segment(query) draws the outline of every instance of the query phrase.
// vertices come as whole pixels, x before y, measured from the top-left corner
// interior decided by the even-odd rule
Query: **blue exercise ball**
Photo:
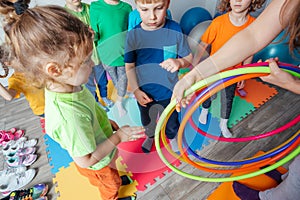
[[[215,19],[217,17],[222,15],[226,13],[226,11],[222,12],[216,12],[213,18]]]
[[[186,11],[181,18],[180,23],[180,25],[183,31],[187,36],[193,28],[198,24],[204,21],[211,20],[212,20],[212,17],[209,12],[205,9],[201,7],[195,7]]]
[[[188,43],[193,53],[194,53],[197,47],[201,40],[200,40],[203,34],[209,26],[211,24],[212,20],[207,20],[209,21],[205,21],[198,24],[191,30],[188,36]]]
[[[287,37],[282,40],[282,36],[283,37],[285,33],[283,30],[270,44],[254,55],[253,62],[257,62],[260,58],[263,61],[268,60],[266,59],[278,57],[280,62],[289,63],[289,64],[298,65],[300,64],[300,56],[295,50],[294,55],[295,53],[294,58],[288,48],[288,37]]]

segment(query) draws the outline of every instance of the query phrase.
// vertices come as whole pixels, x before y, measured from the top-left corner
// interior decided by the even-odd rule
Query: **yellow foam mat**
[[[76,166],[75,166],[74,162],[71,162],[68,168],[61,168],[59,172],[57,173],[55,178],[53,178],[53,183],[55,183],[57,187],[55,189],[58,194],[58,200],[80,199],[97,200],[101,199],[100,194],[97,188],[89,183],[88,179],[80,174],[77,170]],[[121,186],[119,190],[119,197],[125,197],[134,195],[137,190],[136,187],[138,183],[135,181],[129,185]],[[121,158],[119,157],[116,161],[117,167],[119,171],[120,176],[123,175],[127,175],[131,177],[131,174],[126,172],[126,165],[121,164]]]

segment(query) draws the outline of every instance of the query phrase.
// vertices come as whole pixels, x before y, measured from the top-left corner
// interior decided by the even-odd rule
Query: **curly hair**
[[[77,18],[65,11],[64,8],[57,6],[37,6],[33,8],[29,8],[22,13],[18,15],[15,11],[14,5],[6,0],[0,0],[0,13],[4,16],[3,27],[6,37],[7,51],[10,51],[11,59],[13,59],[15,64],[14,68],[18,71],[24,73],[27,77],[31,78],[42,85],[48,80],[53,79],[47,76],[43,68],[48,62],[54,62],[63,67],[69,67],[68,64],[73,57],[80,55],[87,55],[89,50],[93,48],[93,34],[87,25],[86,25]],[[23,1],[24,3],[28,3],[30,1]],[[83,46],[87,48],[79,48]]]
[[[294,55],[294,50],[296,50],[299,54],[300,52],[300,8],[299,10],[300,5],[300,1],[299,0],[297,6],[295,6],[293,12],[292,10],[292,15],[291,17],[288,21],[287,30],[283,38],[289,36],[289,40],[288,43],[290,52]],[[289,0],[286,0],[280,12],[280,17],[281,23],[282,23],[286,7]]]
[[[6,66],[6,62],[10,60],[10,56],[8,51],[5,49],[7,49],[4,45],[0,45],[0,59],[1,67],[3,68],[4,72],[4,74],[0,74],[0,78],[4,78],[7,77],[8,73],[9,73],[9,69],[7,65]]]
[[[220,0],[218,7],[219,12],[226,12],[231,11],[230,0]],[[252,0],[252,1],[249,8],[249,12],[251,12],[255,11],[260,8],[262,7],[262,6],[265,2],[265,0]]]

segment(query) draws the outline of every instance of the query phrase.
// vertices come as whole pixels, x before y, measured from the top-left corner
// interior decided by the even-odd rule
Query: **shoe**
[[[32,165],[36,160],[37,159],[37,155],[35,154],[29,154],[27,155],[11,157],[8,157],[7,161],[6,159],[6,163],[7,163],[9,167],[13,167],[28,166]]]
[[[23,136],[25,132],[26,131],[19,129],[21,130],[17,130],[16,128],[11,128],[11,129],[7,131],[5,130],[0,130],[0,145],[5,146],[9,141],[13,140],[17,140]]]
[[[121,177],[120,175],[121,181],[121,185],[128,185],[132,183],[134,181],[127,175],[122,175]]]
[[[136,200],[137,198],[136,194],[135,196],[130,196],[126,197],[118,198],[118,200]]]
[[[31,182],[34,177],[36,173],[37,172],[33,169],[30,169],[24,172],[14,174],[5,178],[1,180],[0,187],[0,192],[5,196],[9,195],[11,191],[14,191],[19,189],[23,187],[29,183],[30,182]]]
[[[18,151],[20,149],[24,148],[33,147],[37,144],[37,140],[35,139],[31,139],[27,141],[27,138],[25,137],[21,137],[21,138],[15,141],[16,140],[13,140],[7,143],[5,147],[2,150],[4,155],[8,155],[11,151]]]
[[[24,136],[25,132],[25,130],[19,129],[19,130],[16,128],[12,128],[6,132],[11,132],[14,136],[14,140],[16,140]]]
[[[47,200],[47,198],[45,195],[47,194],[48,190],[48,185],[43,183],[35,185],[32,187],[27,189],[21,190],[16,190],[10,193],[9,196],[9,200]]]
[[[99,101],[98,104],[105,112],[109,112],[109,107],[108,109],[105,105],[104,107]]]
[[[13,168],[7,168],[1,171],[0,172],[0,177],[2,177],[6,176],[6,177],[16,174],[23,172],[25,172],[27,168],[24,166],[19,166],[21,167]]]
[[[6,155],[6,159],[7,158],[18,156],[21,156],[29,154],[34,154],[36,150],[36,148],[34,147],[27,147],[27,148],[11,149],[10,149],[4,153],[6,153],[5,157]]]
[[[102,98],[102,99],[106,105],[106,106],[110,108],[113,107],[114,103],[114,102],[109,99],[105,97]]]
[[[247,96],[247,92],[245,90],[241,89],[238,89],[236,90],[239,96],[243,97]]]
[[[130,98],[136,99],[134,93],[132,92],[127,92],[126,95],[129,99]]]
[[[4,145],[5,147],[7,143],[14,140],[14,136],[11,132],[7,132],[4,130],[0,130],[0,145],[4,147]]]

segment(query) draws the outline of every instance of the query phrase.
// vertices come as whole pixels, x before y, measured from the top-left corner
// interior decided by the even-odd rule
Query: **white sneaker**
[[[9,195],[11,191],[17,190],[25,186],[32,181],[36,173],[37,172],[33,169],[30,169],[24,172],[14,174],[3,179],[3,184],[1,180],[0,188],[0,192],[5,196]]]
[[[27,168],[25,166],[23,167],[11,168],[7,168],[1,171],[0,172],[0,181],[1,179],[2,181],[2,177],[7,176],[5,177],[9,176],[23,172],[25,172]],[[1,184],[1,181],[0,182]]]
[[[202,108],[201,113],[200,113],[198,121],[202,124],[206,124],[207,122],[208,113],[208,109],[204,108]]]

